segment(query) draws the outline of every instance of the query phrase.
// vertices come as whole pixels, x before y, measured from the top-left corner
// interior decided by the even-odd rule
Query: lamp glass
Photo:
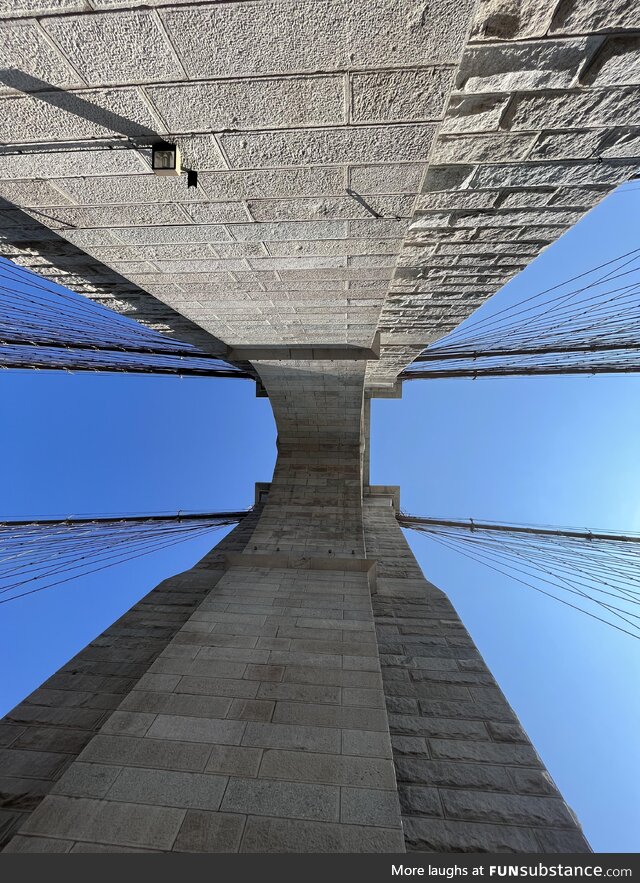
[[[170,149],[163,149],[155,150],[153,154],[153,165],[154,169],[158,169],[171,170],[175,169],[176,152],[174,147]]]

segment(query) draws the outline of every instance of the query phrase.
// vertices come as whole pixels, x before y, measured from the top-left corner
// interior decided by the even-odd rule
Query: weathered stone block
[[[495,744],[487,742],[473,741],[430,739],[429,743],[433,758],[477,762],[484,762],[513,765],[540,767],[541,763],[533,749],[528,745]]]
[[[341,788],[341,805],[340,820],[346,824],[377,825],[388,827],[400,827],[400,809],[397,794],[391,791],[382,791],[360,788]]]
[[[401,217],[410,217],[413,204],[413,196],[375,196],[368,202],[369,210],[357,200],[350,197],[340,198],[321,198],[268,200],[250,201],[249,210],[256,221],[275,221],[337,219],[354,219],[371,217],[371,209],[382,216]]]
[[[183,716],[160,714],[156,718],[148,732],[149,739],[183,740],[190,742],[204,742],[214,744],[239,745],[244,733],[245,723],[241,721],[194,718]]]
[[[68,764],[70,759],[67,755],[60,753],[11,749],[0,749],[0,763],[4,776],[43,778],[48,779],[55,779]]]
[[[185,216],[178,204],[141,204],[132,206],[69,207],[51,209],[48,221],[50,226],[54,229],[70,226],[107,228],[172,224],[184,224]],[[31,211],[27,210],[26,214],[30,215]],[[34,217],[39,217],[34,213]]]
[[[86,7],[83,0],[4,0],[0,6],[0,15],[13,17],[18,13],[25,16],[49,13],[83,11]]]
[[[403,834],[397,830],[373,826],[348,825],[331,823],[308,822],[286,819],[262,819],[257,817],[248,819],[240,851],[250,853],[321,853],[328,852],[335,853],[404,852]]]
[[[571,40],[552,40],[519,42],[467,48],[456,77],[456,88],[470,93],[491,93],[525,91],[545,88],[560,89],[574,85],[580,69],[588,58],[594,53],[600,42],[598,38],[583,38]]]
[[[245,816],[218,812],[206,812],[188,809],[173,848],[173,852],[222,853],[234,853],[238,851],[245,822]]]
[[[450,790],[440,789],[439,793],[447,816],[451,818],[533,826],[574,827],[575,821],[562,800],[554,797],[541,797],[509,795],[478,791]]]
[[[91,138],[113,138],[115,134],[134,137],[153,134],[159,124],[135,88],[94,90],[78,95],[72,92],[41,93],[36,97],[9,98],[0,100],[0,136],[6,143],[81,140]]]
[[[557,6],[556,0],[494,0],[481,0],[475,14],[471,35],[474,40],[514,40],[542,36],[546,34]]]
[[[279,782],[250,779],[231,778],[227,787],[221,807],[223,811],[246,813],[257,815],[273,816],[324,821],[337,821],[339,817],[340,795],[339,788],[322,785],[293,782]]]
[[[124,768],[108,792],[108,799],[112,800],[169,807],[181,807],[191,809],[218,810],[229,779],[222,776],[165,770],[136,768]]]
[[[129,735],[136,736],[144,736],[155,719],[155,714],[118,710],[111,715],[102,728],[102,732],[108,733]]]
[[[564,0],[558,7],[550,24],[551,32],[569,33],[618,29],[637,29],[640,25],[640,15],[636,4],[631,0],[618,0],[614,3],[610,3],[605,0],[588,0],[584,2],[577,0]]]
[[[520,725],[516,723],[488,722],[486,725],[490,735],[495,741],[502,742],[529,742],[526,734]]]
[[[534,832],[541,851],[545,853],[587,853],[591,851],[588,843],[580,830],[547,830],[539,829]]]
[[[389,162],[415,162],[426,161],[435,128],[429,125],[414,125],[396,126],[391,125],[374,128],[356,127],[333,129],[295,130],[265,134],[220,134],[220,141],[233,169],[249,169],[343,163],[370,164]]]
[[[599,88],[607,86],[616,87],[623,85],[632,85],[640,83],[640,39],[636,36],[621,36],[607,39],[580,78],[581,82],[586,85],[594,85]],[[640,15],[638,21],[640,25]]]
[[[264,2],[250,8],[243,6],[232,8],[221,6],[170,10],[161,14],[188,73],[194,77],[274,74],[324,70],[396,66],[400,60],[403,65],[422,65],[427,57],[434,63],[455,60],[460,50],[471,6],[465,2],[459,7],[440,0],[426,13],[416,0],[376,0],[372,4],[351,3],[346,0],[335,0],[319,5],[310,0],[303,0],[292,7],[291,3]],[[305,40],[300,39],[299,21],[304,21]],[[277,33],[280,37],[275,44],[269,35]]]
[[[462,720],[403,715],[394,715],[389,715],[389,725],[393,733],[410,736],[415,735],[437,738],[454,738],[487,740],[487,731],[482,721],[468,721]]]
[[[149,87],[147,93],[171,132],[196,132],[209,129],[215,130],[240,129],[244,130],[290,128],[337,124],[344,122],[344,90],[342,77],[318,77],[230,81]]]
[[[24,834],[46,832],[46,836],[64,838],[71,835],[71,839],[136,846],[146,846],[170,850],[184,818],[184,810],[162,807],[155,807],[69,797],[51,796],[46,798],[41,805],[29,818],[23,827]]]
[[[539,162],[508,165],[484,166],[479,167],[473,180],[473,186],[483,188],[512,187],[564,186],[606,183],[613,184],[626,180],[633,175],[637,164],[611,163],[543,163]]]
[[[234,699],[228,713],[227,718],[245,721],[249,720],[258,721],[270,721],[272,717],[275,703],[273,702],[257,699]]]
[[[477,764],[441,761],[415,757],[397,757],[395,761],[398,781],[440,787],[476,789],[503,792],[510,792],[516,790],[508,772],[502,767],[481,763]]]
[[[418,119],[437,120],[442,116],[453,78],[453,68],[435,67],[420,70],[351,74],[352,120],[357,123],[376,122],[409,121]]]
[[[209,746],[200,744],[164,741],[121,736],[101,735],[97,734],[78,757],[83,762],[147,767],[157,769],[168,769],[190,771],[202,771],[209,756]]]
[[[521,769],[513,767],[508,770],[509,775],[515,786],[515,790],[521,794],[533,794],[557,796],[558,792],[556,787],[548,772],[544,770],[539,770]]]
[[[510,161],[517,161],[525,159],[535,141],[536,135],[513,135],[501,134],[443,135],[438,138],[433,149],[433,162],[438,164],[475,162],[482,163],[490,163]]]
[[[317,685],[309,685],[290,683],[262,683],[258,690],[258,697],[265,699],[290,700],[304,702],[310,702],[322,704],[340,704],[340,688],[335,686]]]
[[[404,833],[407,851],[434,852],[477,852],[502,853],[535,852],[538,847],[538,843],[533,834],[525,828],[505,825],[474,824],[452,821],[442,821],[434,819],[419,819],[412,817],[404,820]]]
[[[88,85],[105,85],[138,82],[148,82],[180,79],[182,73],[179,65],[172,55],[167,39],[154,16],[145,10],[120,11],[117,15],[97,15],[46,19],[43,26],[54,38],[66,56],[80,73]]]
[[[346,729],[342,731],[342,754],[371,757],[375,756],[380,757],[392,757],[392,750],[390,738],[388,732],[376,732],[361,730],[352,730]]]
[[[212,748],[206,768],[206,773],[217,773],[238,776],[257,776],[262,754],[261,749],[232,746],[216,746]]]
[[[472,97],[456,95],[451,98],[442,127],[442,131],[447,134],[456,133],[479,132],[494,131],[498,129],[503,115],[509,102],[505,96],[490,96]]]
[[[414,163],[392,164],[377,166],[350,166],[349,171],[349,182],[352,189],[358,193],[365,195],[379,193],[413,193],[418,190],[424,173],[425,165]]]
[[[285,748],[333,753],[340,753],[340,731],[325,727],[292,725],[276,723],[267,724],[258,722],[250,722],[246,725],[246,729],[242,742],[243,746],[267,748]]]
[[[404,817],[423,816],[437,817],[441,818],[443,813],[438,790],[432,787],[410,786],[401,784],[398,789],[401,809]]]
[[[342,168],[320,167],[289,169],[254,170],[241,173],[235,172],[226,172],[204,173],[199,176],[199,183],[212,201],[269,198],[340,195],[344,192],[344,173]]]
[[[515,99],[509,109],[509,117],[504,126],[514,131],[522,131],[551,128],[580,129],[588,127],[611,126],[621,126],[633,124],[638,120],[635,111],[639,98],[639,90],[633,86],[617,90],[590,90],[582,93],[566,92],[555,92],[542,95],[523,95]]]
[[[39,177],[50,178],[64,178],[68,176],[112,175],[141,174],[148,171],[148,167],[144,162],[140,154],[136,151],[90,150],[92,151],[54,152],[31,154],[0,155],[0,178],[5,179],[35,178]]]
[[[29,836],[22,836],[18,835],[13,837],[5,847],[2,852],[11,853],[69,853],[73,845],[73,840],[67,840]]]
[[[135,203],[207,201],[207,195],[199,188],[187,188],[183,178],[162,177],[151,174],[139,174],[83,178],[68,178],[56,182],[56,186],[69,196],[71,201],[84,205],[98,204],[128,204]],[[57,205],[67,201],[58,197]]]
[[[20,20],[3,24],[0,36],[4,71],[0,91],[15,89],[23,92],[29,80],[21,74],[30,75],[36,79],[32,86],[43,81],[52,86],[67,89],[84,85],[74,70],[67,64],[65,59],[46,38],[35,22]]]
[[[123,243],[135,245],[166,244],[174,244],[178,246],[183,243],[229,242],[232,238],[226,227],[219,225],[190,225],[184,224],[168,228],[149,226],[132,227],[118,230],[118,239]],[[115,245],[115,240],[110,237],[109,242]],[[103,231],[95,231],[97,235]],[[94,231],[86,231],[90,234]]]
[[[313,754],[306,751],[292,751],[266,750],[260,769],[260,778],[281,779],[292,781],[304,781],[328,784],[366,787],[386,790],[393,789],[395,784],[393,766],[390,760],[378,757],[340,756],[328,754]]]

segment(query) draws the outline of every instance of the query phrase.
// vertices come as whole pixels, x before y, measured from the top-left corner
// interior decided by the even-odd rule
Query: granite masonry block
[[[181,807],[189,809],[218,810],[229,779],[222,776],[164,770],[139,768],[125,768],[120,773],[117,779],[108,791],[108,800],[163,806]]]
[[[299,751],[266,750],[259,771],[260,778],[282,779],[288,781],[307,781],[328,784],[357,786],[384,789],[394,789],[395,785],[393,767],[390,761],[384,758],[323,754],[315,754]]]
[[[253,779],[231,778],[222,803],[222,811],[246,813],[257,815],[274,816],[325,821],[337,821],[339,817],[340,797],[339,788],[330,786],[295,782],[281,782]]]
[[[221,720],[175,715],[159,714],[149,730],[148,735],[150,739],[161,739],[190,742],[198,742],[214,744],[240,745],[245,729],[245,722],[237,720]]]
[[[51,796],[46,798],[24,825],[23,832],[37,834],[44,832],[49,836],[79,840],[125,846],[139,846],[170,850],[184,818],[184,810],[162,807],[156,807],[69,797]]]
[[[238,851],[246,817],[243,815],[218,812],[207,812],[194,809],[187,812],[173,847],[173,852],[218,853],[234,853]]]
[[[321,726],[313,726],[273,723],[247,722],[241,745],[250,747],[296,749],[306,751],[316,751],[334,753],[340,753],[340,731],[335,729]]]
[[[386,713],[381,709],[308,704],[300,703],[277,702],[273,718],[274,722],[287,724],[298,722],[305,725],[324,727],[336,727],[387,732],[387,726]]]
[[[209,746],[190,742],[166,741],[155,739],[105,735],[97,734],[79,756],[79,760],[89,763],[136,766],[187,771],[202,771],[209,755]]]
[[[480,791],[469,791],[460,789],[448,790],[440,789],[439,793],[443,804],[445,813],[448,817],[472,821],[535,826],[549,826],[559,828],[573,828],[575,820],[562,800],[555,797],[541,797],[500,794]]]
[[[53,787],[52,793],[62,795],[79,797],[100,798],[105,797],[111,786],[120,774],[122,768],[96,763],[86,763],[76,762],[69,767],[62,777]]]
[[[443,814],[442,806],[439,792],[437,788],[415,785],[406,785],[401,783],[398,788],[399,798],[403,816],[407,817],[420,816],[424,816],[441,818]]]
[[[263,752],[260,748],[253,748],[233,746],[221,746],[217,745],[212,748],[205,770],[208,773],[217,773],[223,775],[250,777],[257,776]]]
[[[247,820],[240,851],[244,853],[333,853],[404,852],[403,834],[397,829],[358,825],[300,821],[288,819],[267,818],[263,819],[250,816]]]
[[[341,788],[341,809],[340,818],[342,822],[347,824],[376,825],[387,827],[395,827],[400,825],[400,809],[397,794],[392,791],[380,791],[363,788]]]
[[[515,826],[480,824],[452,821],[442,821],[429,818],[410,818],[404,818],[404,834],[407,851],[444,853],[455,852],[502,853],[524,853],[538,851],[538,842],[533,833],[525,828]]]

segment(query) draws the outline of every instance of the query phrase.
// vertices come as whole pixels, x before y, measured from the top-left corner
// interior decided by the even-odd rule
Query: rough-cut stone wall
[[[352,343],[370,347],[384,298],[462,51],[475,0],[267,0],[244,2],[153,3],[154,9],[140,8],[137,0],[92,4],[74,0],[56,4],[18,0],[0,5],[0,34],[5,70],[0,72],[0,139],[9,149],[0,159],[0,227],[10,256],[107,305],[174,334],[193,332],[174,310],[229,344]],[[161,137],[179,143],[186,167],[199,171],[198,186],[187,189],[185,178],[160,178],[150,173],[148,144]],[[48,228],[82,251],[59,260],[60,242],[52,246]]]
[[[638,4],[631,0],[436,0],[322,0],[179,4],[156,0],[153,10],[127,0],[93,10],[82,0],[55,4],[16,0],[0,7],[0,33],[5,69],[0,72],[0,198],[0,236],[6,255],[149,325],[223,353],[226,345],[350,344],[368,347],[380,331],[381,358],[368,366],[369,387],[388,386],[427,343],[452,329],[614,187],[638,173]],[[178,142],[186,165],[199,171],[198,187],[187,188],[185,178],[158,178],[150,172],[148,144],[160,137]]]
[[[365,497],[364,518],[367,554],[377,559],[376,591],[373,602],[385,694],[407,850],[445,852],[584,852],[590,850],[573,813],[569,810],[445,594],[425,580],[396,521],[391,495],[373,487]]]
[[[444,119],[430,152],[428,167],[378,325],[382,341],[381,361],[369,364],[368,384],[393,385],[397,375],[427,344],[450,331],[617,186],[640,173],[640,130],[637,117],[640,98],[640,4],[632,0],[484,0],[478,5],[470,37],[458,69]]]

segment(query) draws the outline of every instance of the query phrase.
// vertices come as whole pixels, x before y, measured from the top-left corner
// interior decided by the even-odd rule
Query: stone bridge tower
[[[164,582],[9,714],[1,726],[2,821],[7,852],[238,851],[417,851],[580,852],[590,847],[445,595],[424,579],[395,520],[398,489],[368,485],[368,403],[374,396],[400,396],[397,374],[431,341],[453,328],[615,186],[637,174],[638,5],[631,0],[298,0],[217,3],[121,0],[16,0],[0,4],[4,65],[0,120],[0,227],[5,255],[149,325],[252,367],[270,399],[278,426],[278,459],[271,487],[259,488],[256,510],[192,570]],[[150,172],[148,149],[157,139],[179,144],[185,167],[198,171],[198,186]]]

